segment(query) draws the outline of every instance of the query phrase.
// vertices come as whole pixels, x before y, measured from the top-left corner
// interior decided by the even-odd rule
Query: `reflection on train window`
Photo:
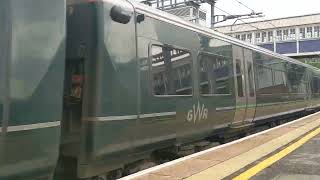
[[[230,58],[224,57],[225,56],[203,53],[202,52],[199,56],[199,60],[200,86],[200,93],[204,95],[215,94],[230,94],[230,82],[229,84],[230,73],[229,69],[230,65],[229,62],[231,61]]]
[[[304,74],[298,73],[296,71],[290,70],[288,72],[288,78],[290,86],[289,91],[290,89],[290,93],[297,94],[306,94],[307,92],[307,86],[308,86],[306,82]]]
[[[320,92],[320,77],[315,76],[314,78],[313,76],[312,83],[312,87],[311,85],[312,93],[315,94],[319,94]]]
[[[257,65],[257,85],[258,83],[257,90],[262,94],[268,94],[272,93],[273,82],[272,71],[270,67],[262,65]]]
[[[254,97],[255,96],[254,83],[253,68],[253,64],[252,62],[248,62],[248,69],[247,67],[248,73],[249,87],[249,91],[250,97]]]
[[[153,83],[152,83],[154,95],[192,95],[192,57],[190,53],[184,50],[175,48],[171,46],[167,45],[162,46],[158,45],[152,45],[151,51],[152,69],[152,77]]]
[[[236,59],[236,66],[237,86],[238,97],[242,97],[244,96],[243,83],[243,73],[241,61],[240,59]]]
[[[257,89],[261,94],[282,93],[287,93],[287,83],[286,72],[284,64],[279,60],[275,59],[277,60],[270,60],[272,63],[261,65],[257,65],[256,76],[257,74]]]

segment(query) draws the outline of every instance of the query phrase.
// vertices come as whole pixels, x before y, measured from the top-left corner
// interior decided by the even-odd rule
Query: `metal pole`
[[[214,29],[215,19],[215,12],[214,11],[216,0],[214,0],[210,3],[211,7],[211,29]]]

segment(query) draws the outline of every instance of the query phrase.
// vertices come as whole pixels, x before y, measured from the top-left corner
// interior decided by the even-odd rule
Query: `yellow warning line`
[[[301,146],[309,140],[319,134],[320,134],[320,127],[318,127],[318,128],[305,136],[298,141],[294,143],[286,148],[282,150],[278,153],[270,157],[253,167],[249,169],[233,179],[234,180],[243,180],[248,179],[252,177],[264,169],[270,166],[274,163],[278,161],[295,150]]]

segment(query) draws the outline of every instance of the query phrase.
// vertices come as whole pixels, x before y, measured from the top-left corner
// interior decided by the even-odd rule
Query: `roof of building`
[[[273,19],[244,23],[240,23],[235,25],[231,25],[217,26],[216,29],[217,30],[224,33],[230,33],[245,32],[261,30],[271,29],[288,27],[297,26],[301,26],[311,24],[320,24],[320,13],[316,13],[318,14],[311,14],[296,16],[286,17]]]

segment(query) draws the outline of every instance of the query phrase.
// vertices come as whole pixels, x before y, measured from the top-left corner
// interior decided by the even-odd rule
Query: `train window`
[[[319,85],[319,78],[315,77],[313,77],[312,79],[312,83],[311,90],[312,88],[312,93],[318,93]]]
[[[238,97],[242,97],[244,96],[243,87],[243,72],[242,68],[241,61],[240,59],[236,59],[236,69],[237,83],[237,87]]]
[[[278,91],[279,90],[283,90],[287,85],[286,77],[285,66],[281,61],[280,59],[273,59],[274,63],[273,63],[270,65],[269,65],[272,69],[273,82],[273,86],[277,86]]]
[[[262,94],[267,94],[271,93],[271,91],[273,84],[272,72],[271,68],[263,65],[257,65],[256,75],[257,83],[257,90]]]
[[[188,51],[180,49],[167,45],[159,46],[161,45],[152,45],[150,54],[152,63],[152,78],[153,94],[157,96],[170,95],[192,95],[192,56]]]
[[[229,62],[231,62],[230,58],[220,55],[205,53],[201,53],[198,58],[199,62],[199,70],[200,76],[199,74],[200,82],[200,94],[204,95],[219,94],[219,95],[226,94],[230,94],[230,85],[229,81],[230,75],[230,69],[229,71],[230,66]]]
[[[255,95],[254,85],[253,72],[253,64],[252,62],[248,62],[248,73],[249,87],[249,91],[250,97],[254,97]]]
[[[290,93],[302,94],[306,94],[306,88],[305,78],[304,74],[300,73],[297,73],[296,70],[289,70],[288,73],[288,78],[290,86]]]

